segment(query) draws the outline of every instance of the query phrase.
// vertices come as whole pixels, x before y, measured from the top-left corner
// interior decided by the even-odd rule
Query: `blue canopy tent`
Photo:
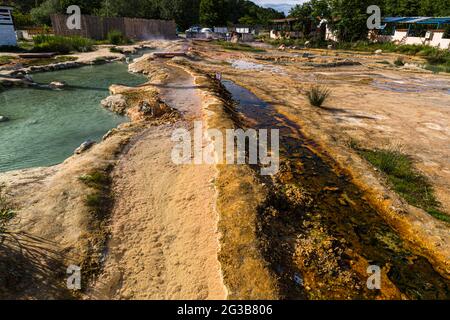
[[[438,17],[434,18],[429,18],[425,20],[417,22],[418,24],[437,25],[437,29],[440,29],[443,25],[448,24],[450,24],[450,17]]]
[[[412,26],[417,25],[421,26],[430,25],[434,26],[438,29],[442,28],[442,26],[446,24],[450,24],[450,17],[386,17],[382,19],[384,25],[379,29],[384,30],[389,25],[391,25],[395,31],[398,25],[407,25],[408,35],[411,31]]]

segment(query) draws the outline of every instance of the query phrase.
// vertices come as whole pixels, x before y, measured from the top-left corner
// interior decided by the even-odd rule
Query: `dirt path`
[[[227,296],[222,282],[220,267],[217,257],[219,244],[217,230],[217,215],[214,209],[215,195],[213,184],[215,173],[213,166],[175,165],[171,160],[172,141],[171,135],[175,127],[184,126],[191,127],[188,121],[149,129],[133,142],[113,173],[113,188],[115,203],[112,215],[111,234],[103,273],[94,285],[91,297],[103,299],[223,299]],[[162,99],[171,106],[180,110],[189,119],[201,117],[200,101],[191,77],[177,68],[170,68],[173,72],[167,84],[161,86]]]

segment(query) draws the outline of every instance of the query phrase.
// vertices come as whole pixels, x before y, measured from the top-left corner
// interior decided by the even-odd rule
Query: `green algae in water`
[[[11,121],[0,123],[0,172],[33,167],[48,166],[60,163],[70,156],[81,143],[89,139],[98,141],[106,132],[119,124],[127,121],[127,117],[119,116],[101,107],[100,101],[109,95],[108,87],[113,84],[122,84],[130,86],[135,86],[146,82],[147,78],[143,76],[129,73],[126,65],[121,63],[108,64],[37,74],[33,75],[33,80],[39,83],[47,84],[53,81],[65,81],[69,86],[61,90],[54,90],[34,88],[11,89],[0,93],[0,115],[7,116]]]

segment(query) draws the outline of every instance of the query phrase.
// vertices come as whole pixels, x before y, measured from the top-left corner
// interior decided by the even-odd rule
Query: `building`
[[[270,32],[270,39],[295,39],[303,37],[304,35],[302,32],[294,30],[294,25],[300,20],[296,18],[287,18],[283,19],[276,19],[271,21],[272,24]]]
[[[17,46],[17,41],[14,26],[12,15],[12,8],[8,7],[0,6],[0,46]]]
[[[229,28],[229,32],[231,33],[231,41],[234,42],[250,42],[254,41],[255,37],[259,34],[260,26],[252,25],[254,26],[244,25],[236,25],[234,26]]]
[[[373,33],[369,35],[369,38],[374,41],[381,42],[393,42],[397,44],[406,44],[427,45],[444,49],[450,49],[450,17],[387,17],[383,19],[383,25]]]

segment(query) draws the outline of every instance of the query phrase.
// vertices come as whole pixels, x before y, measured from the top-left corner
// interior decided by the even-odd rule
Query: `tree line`
[[[81,9],[82,13],[107,17],[122,17],[156,19],[166,19],[175,20],[178,26],[183,29],[195,25],[200,24],[205,27],[222,26],[229,24],[256,24],[267,25],[271,19],[281,18],[285,15],[273,9],[263,8],[247,0],[11,0],[3,2],[16,8],[14,15],[17,25],[38,24],[50,24],[50,14],[57,13],[65,13],[66,8],[71,5],[78,5]]]
[[[320,19],[326,19],[331,27],[336,33],[339,39],[346,41],[355,41],[367,38],[367,20],[369,16],[366,9],[371,5],[377,5],[380,7],[382,16],[403,16],[407,17],[422,16],[432,16],[437,17],[450,16],[450,0],[310,0],[310,1],[294,7],[290,12],[290,16],[299,18],[299,27],[308,23],[313,23],[318,24]]]

